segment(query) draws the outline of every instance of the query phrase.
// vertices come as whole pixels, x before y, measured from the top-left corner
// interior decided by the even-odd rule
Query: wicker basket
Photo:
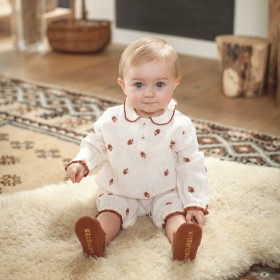
[[[82,20],[74,20],[74,5],[72,5],[72,19],[63,19],[51,22],[47,28],[47,34],[50,46],[56,51],[72,53],[92,53],[101,51],[110,43],[111,39],[111,22],[106,20],[87,20],[86,15],[85,7],[85,3],[83,0],[82,13]]]
[[[47,34],[50,46],[57,51],[73,53],[90,53],[100,51],[104,49],[111,41],[111,25],[110,21],[94,21],[72,20],[67,20],[63,19],[65,20],[60,20],[50,23],[47,29]]]

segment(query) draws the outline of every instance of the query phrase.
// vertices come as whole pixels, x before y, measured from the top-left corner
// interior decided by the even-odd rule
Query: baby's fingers
[[[73,182],[71,183],[75,183],[76,181],[76,176],[78,172],[78,169],[75,167],[74,167],[69,170],[67,170],[67,174],[68,178]]]
[[[84,172],[81,170],[79,170],[75,175],[75,182],[78,183],[81,181],[84,176]]]
[[[204,221],[204,217],[200,215],[197,215],[195,218],[197,222],[200,226],[201,228],[203,225]]]

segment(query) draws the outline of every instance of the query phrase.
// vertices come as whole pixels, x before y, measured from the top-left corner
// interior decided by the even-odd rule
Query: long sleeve
[[[95,122],[93,126],[95,132],[88,135],[83,139],[82,140],[80,146],[80,150],[76,157],[75,156],[74,160],[84,160],[88,166],[89,170],[92,170],[107,161],[107,151],[105,142],[101,132],[104,121],[106,118],[107,111],[105,111],[99,119]]]
[[[105,144],[103,138],[101,134],[89,134],[81,141],[80,150],[76,157],[75,156],[74,160],[84,160],[88,166],[89,170],[92,170],[106,161],[106,149]]]
[[[176,149],[178,161],[177,172],[177,183],[179,195],[183,203],[185,211],[189,209],[195,209],[202,210],[206,214],[208,213],[207,209],[208,205],[208,182],[206,173],[206,169],[204,163],[204,154],[198,151],[198,145],[196,132],[192,122],[188,119],[182,133],[179,138],[176,142]]]

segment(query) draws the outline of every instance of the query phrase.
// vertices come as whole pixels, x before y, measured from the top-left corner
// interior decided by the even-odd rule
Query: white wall
[[[115,0],[87,0],[87,7],[89,18],[96,19],[107,19],[112,21],[112,42],[125,45],[138,38],[144,35],[153,35],[158,36],[166,40],[175,48],[178,53],[183,54],[217,59],[217,50],[215,42],[167,35],[150,33],[138,31],[116,28],[115,23]],[[235,0],[234,34],[239,35],[243,35],[267,37],[268,21],[268,0]],[[80,14],[80,4],[77,0],[77,14]]]
[[[235,0],[235,7],[234,30],[234,34],[239,35],[250,35],[263,37],[267,37],[268,31],[268,0]]]

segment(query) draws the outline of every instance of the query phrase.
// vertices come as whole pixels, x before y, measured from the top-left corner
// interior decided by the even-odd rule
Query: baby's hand
[[[191,222],[196,221],[199,225],[201,227],[203,226],[204,220],[204,215],[203,211],[195,210],[188,210],[186,216],[186,222]]]
[[[79,163],[71,163],[67,168],[66,173],[68,178],[74,183],[79,183],[83,178],[85,174],[86,170],[86,169],[83,164]]]

